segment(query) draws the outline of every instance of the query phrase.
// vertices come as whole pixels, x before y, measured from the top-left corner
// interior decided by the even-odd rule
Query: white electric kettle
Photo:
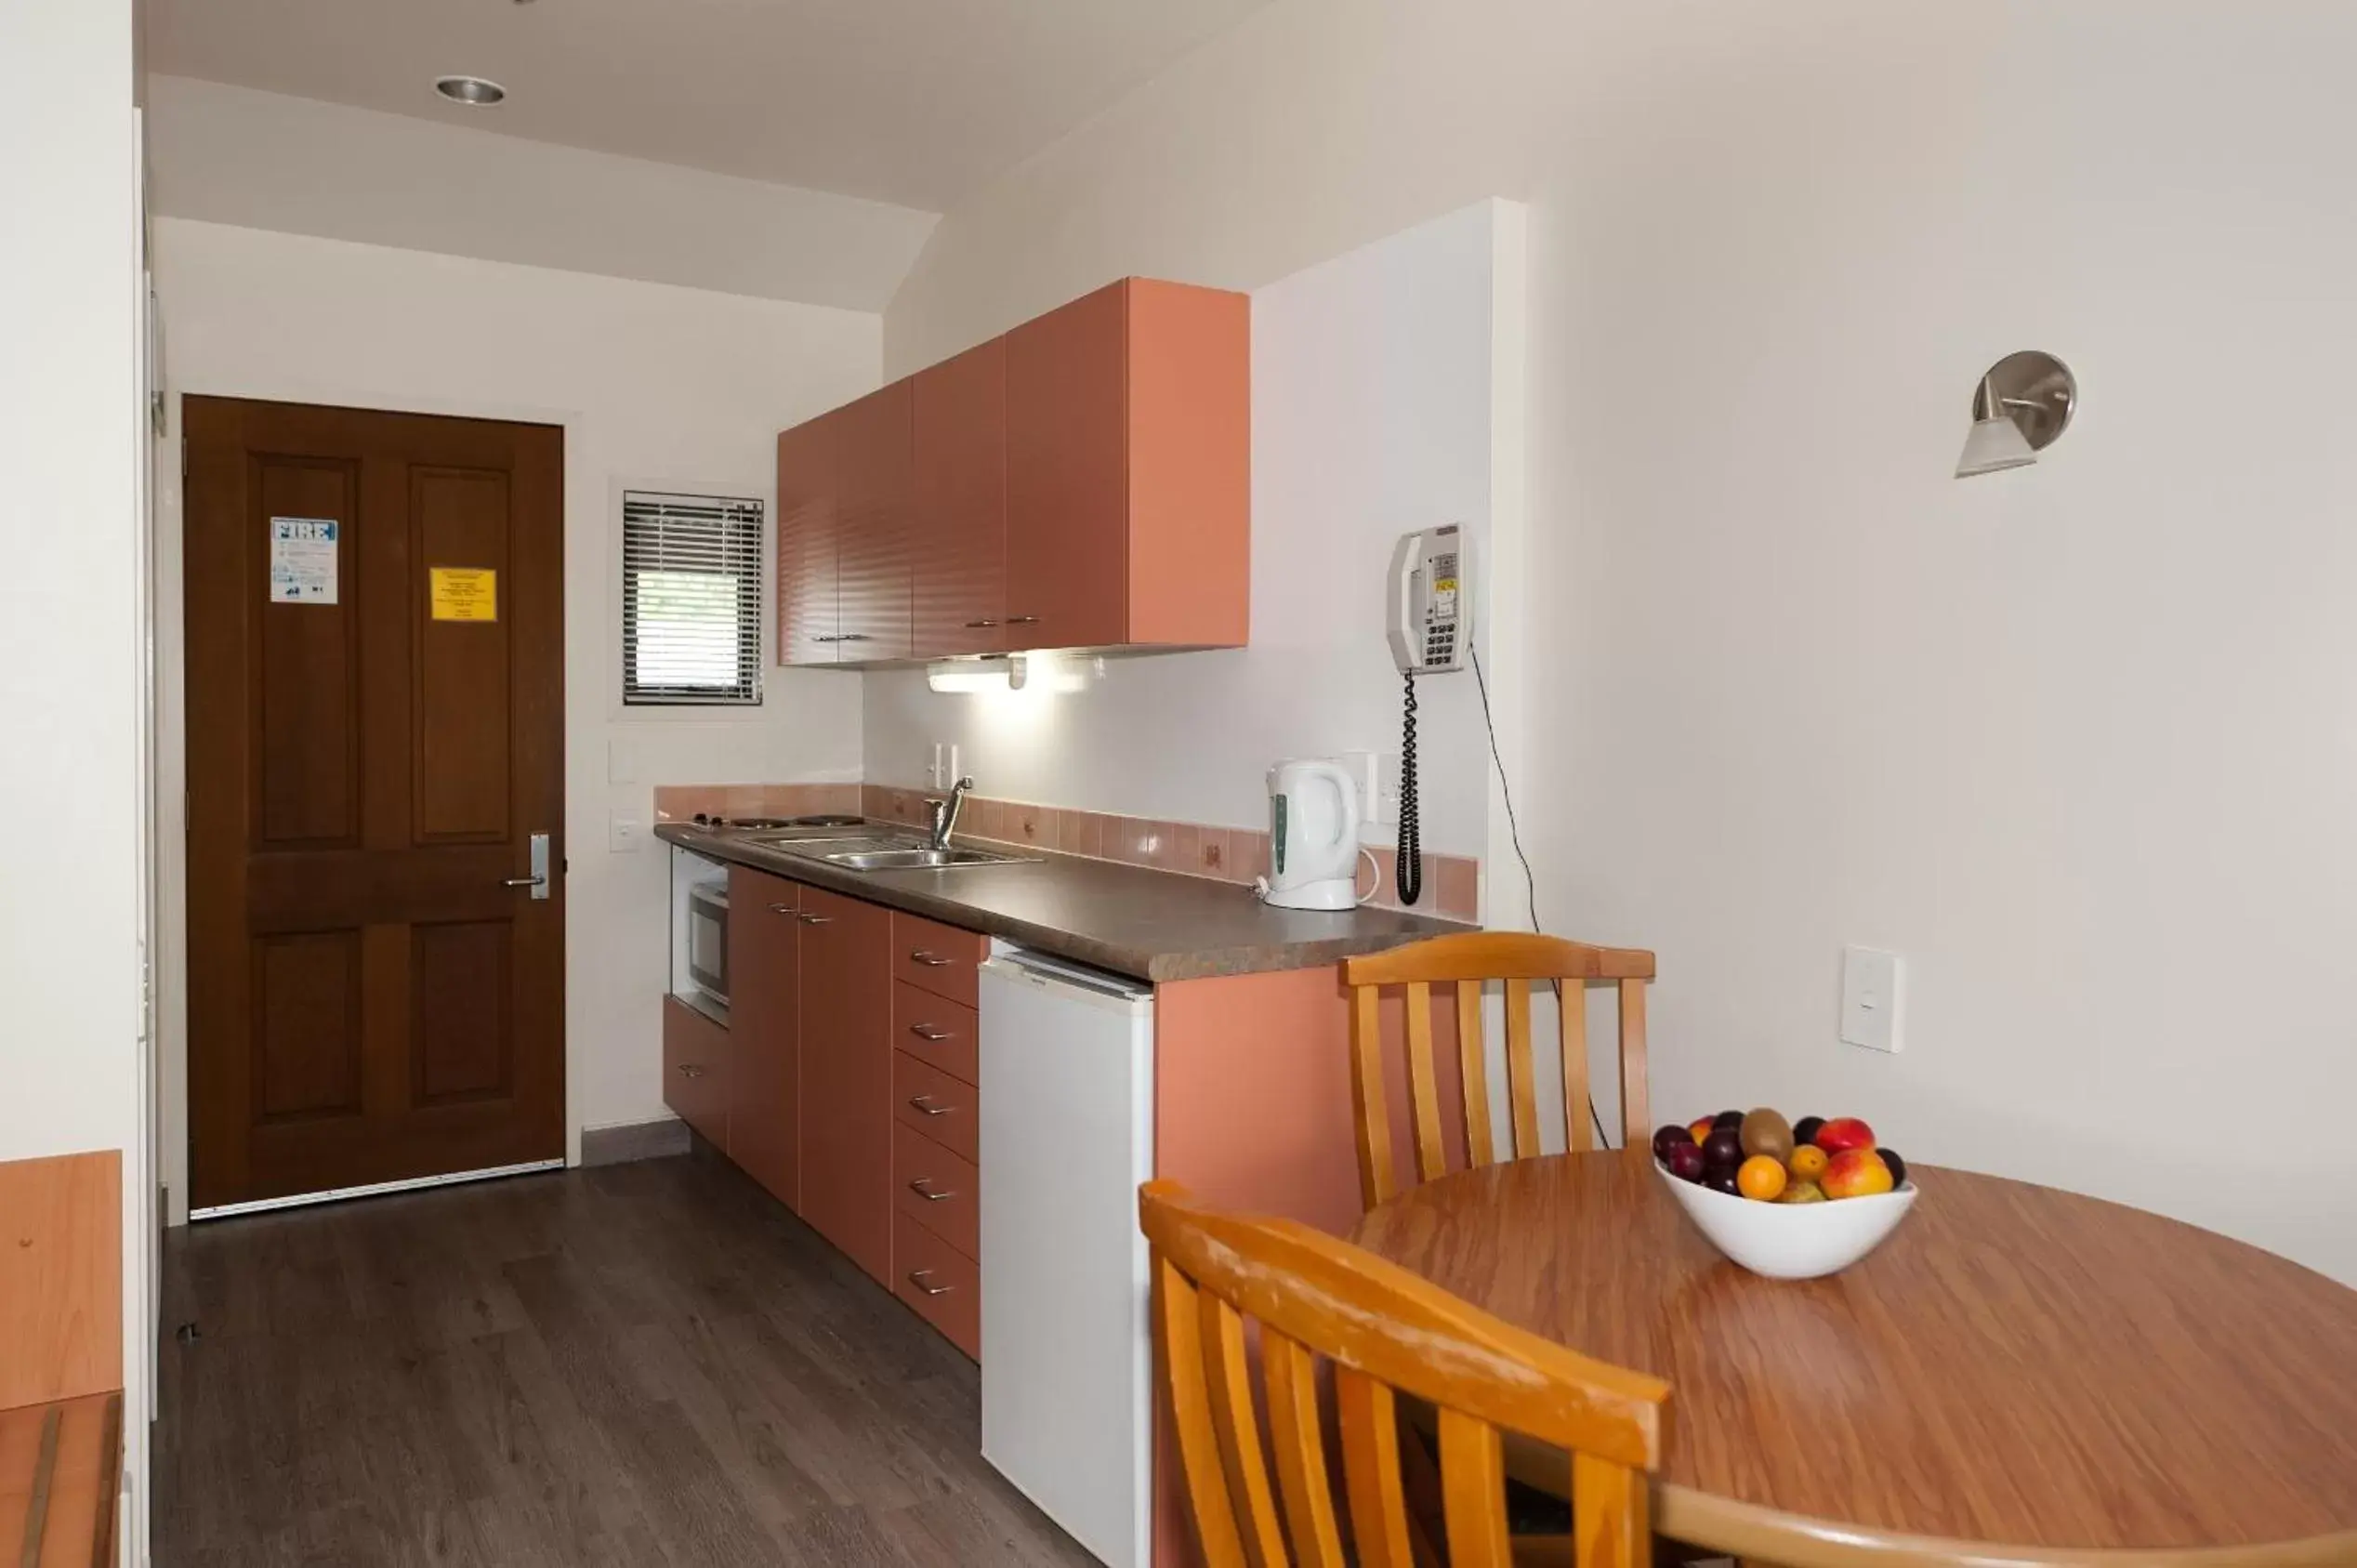
[[[1278,763],[1267,773],[1271,810],[1271,874],[1258,882],[1259,897],[1270,904],[1294,909],[1344,911],[1365,902],[1355,893],[1356,864],[1362,855],[1374,859],[1359,843],[1362,818],[1357,791],[1350,776],[1338,765],[1325,760],[1290,760]]]

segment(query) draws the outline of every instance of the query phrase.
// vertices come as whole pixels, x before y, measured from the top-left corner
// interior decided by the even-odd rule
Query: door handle
[[[810,913],[799,913],[797,917],[802,923],[811,926],[821,926],[831,923],[832,918]]]
[[[1039,623],[1040,617],[1031,615],[1009,616],[1005,623],[1009,626],[1018,626],[1035,625]]]
[[[909,1098],[907,1103],[922,1114],[930,1118],[952,1113],[955,1108],[936,1105],[928,1095],[920,1094]]]
[[[529,876],[503,879],[503,886],[509,889],[527,888],[532,889],[530,896],[533,901],[546,901],[549,896],[548,883],[550,865],[550,836],[546,833],[534,833],[529,837]]]
[[[926,1283],[935,1272],[929,1269],[917,1269],[910,1272],[906,1277],[909,1283],[928,1297],[936,1297],[952,1292],[955,1287],[946,1285],[936,1286]]]
[[[985,629],[997,627],[1001,623],[994,619],[970,620],[964,624],[967,628],[977,629]]]
[[[682,1075],[691,1079],[704,1075],[706,1070],[702,1065],[683,1063],[678,1066],[677,1071]]]
[[[953,1198],[957,1195],[953,1192],[941,1192],[931,1187],[929,1179],[921,1177],[907,1182],[908,1189],[928,1203],[936,1203]]]
[[[911,961],[923,967],[946,967],[952,963],[951,959],[940,956],[927,950],[914,950],[908,955]]]
[[[783,903],[772,903],[769,906],[770,912],[783,915],[796,913],[792,906]]]
[[[941,1029],[935,1026],[920,1023],[910,1026],[909,1032],[914,1035],[928,1042],[939,1043],[954,1037],[954,1032]]]

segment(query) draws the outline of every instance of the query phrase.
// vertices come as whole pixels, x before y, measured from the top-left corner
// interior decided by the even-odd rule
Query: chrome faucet
[[[930,813],[930,848],[936,850],[948,850],[966,794],[975,787],[975,781],[970,775],[956,779],[947,798],[928,797],[925,802]]]

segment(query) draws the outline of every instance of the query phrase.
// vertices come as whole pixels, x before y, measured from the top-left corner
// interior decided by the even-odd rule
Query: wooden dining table
[[[1916,1166],[1916,1206],[1882,1247],[1839,1274],[1802,1283],[1769,1280],[1723,1258],[1684,1218],[1646,1150],[1530,1158],[1481,1166],[1414,1187],[1365,1213],[1351,1239],[1507,1321],[1598,1358],[1660,1376],[1671,1385],[1669,1436],[1655,1489],[1654,1527],[1673,1539],[1760,1561],[1797,1564],[2357,1564],[2357,1291],[2258,1248],[2127,1206],[1996,1177]],[[1521,1479],[1563,1486],[1560,1458],[1522,1454]]]

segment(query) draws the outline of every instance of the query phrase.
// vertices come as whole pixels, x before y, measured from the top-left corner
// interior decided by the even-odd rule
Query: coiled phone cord
[[[1416,674],[1411,670],[1405,674],[1405,693],[1401,772],[1401,793],[1395,873],[1396,890],[1402,904],[1412,906],[1418,902],[1423,888],[1417,796]]]

